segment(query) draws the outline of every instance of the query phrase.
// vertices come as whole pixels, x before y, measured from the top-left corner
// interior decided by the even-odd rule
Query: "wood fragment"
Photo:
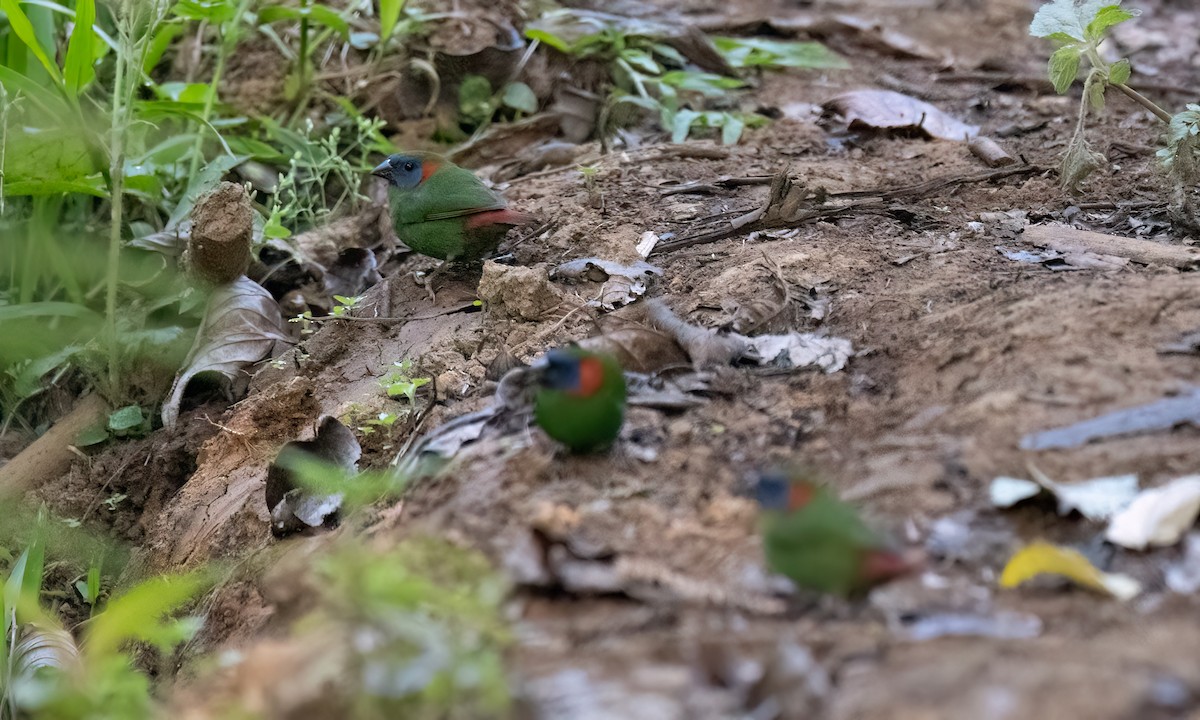
[[[993,168],[1006,166],[1014,164],[1016,160],[996,142],[989,137],[980,135],[973,138],[968,142],[968,149],[988,166]]]
[[[1089,252],[1127,258],[1133,262],[1144,265],[1163,265],[1186,270],[1200,269],[1200,250],[1179,245],[1173,245],[1140,238],[1131,238],[1077,229],[1070,226],[1058,224],[1045,224],[1028,226],[1021,237],[1032,244],[1065,253]]]
[[[103,423],[108,407],[107,403],[96,393],[80,399],[72,410],[45,433],[6,464],[0,467],[0,496],[6,496],[36,488],[59,477],[67,471],[75,457],[70,449],[80,433],[92,426]]]

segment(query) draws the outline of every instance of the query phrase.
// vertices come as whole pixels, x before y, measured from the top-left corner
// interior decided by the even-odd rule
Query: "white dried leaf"
[[[1163,486],[1142,491],[1126,509],[1113,517],[1106,534],[1106,540],[1130,549],[1140,550],[1153,546],[1168,546],[1176,544],[1194,524],[1200,511],[1200,474],[1176,479]]]
[[[762,365],[773,364],[794,368],[817,366],[827,373],[832,373],[843,369],[854,352],[851,341],[844,338],[808,333],[791,333],[782,335],[766,335],[744,338],[757,355]]]
[[[636,246],[636,250],[643,259],[648,257],[660,240],[660,236],[652,231],[647,231],[642,234],[638,243]]]
[[[993,479],[989,487],[989,496],[992,506],[1000,508],[1009,508],[1023,501],[1034,497],[1042,492],[1042,487],[1033,481],[1013,477],[1001,476]]]

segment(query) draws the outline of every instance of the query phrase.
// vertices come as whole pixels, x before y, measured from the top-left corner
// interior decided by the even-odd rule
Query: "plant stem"
[[[209,126],[211,117],[217,96],[218,89],[226,64],[227,58],[235,46],[239,38],[241,21],[250,4],[250,0],[241,0],[233,16],[223,28],[217,59],[212,78],[209,84],[209,90],[205,98],[205,104],[201,114],[202,125]],[[188,179],[194,178],[198,171],[202,157],[203,133],[197,133],[189,166]]]
[[[7,127],[9,110],[9,106],[6,89],[2,83],[0,83],[0,219],[4,216],[5,212],[4,189],[4,168],[6,155],[7,137]]]
[[[309,22],[307,16],[302,16],[300,22],[300,29],[298,66],[297,70],[298,76],[298,86],[297,97],[302,98],[306,95],[307,87],[307,61],[309,50]],[[310,0],[302,0],[301,4],[301,8],[307,10],[310,4]]]
[[[1171,120],[1171,115],[1158,105],[1134,89],[1123,83],[1117,83],[1113,85],[1130,98],[1142,106],[1164,122],[1169,124]]]
[[[117,340],[117,295],[119,279],[119,267],[123,217],[125,114],[127,107],[127,69],[133,58],[133,24],[130,6],[126,5],[119,12],[119,50],[116,66],[112,102],[109,173],[110,177],[110,228],[106,278],[106,310],[108,365],[108,390],[111,398],[117,395],[119,368],[119,348]]]

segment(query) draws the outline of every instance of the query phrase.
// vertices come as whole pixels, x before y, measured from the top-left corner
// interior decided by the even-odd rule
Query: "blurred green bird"
[[[623,423],[626,400],[626,384],[621,366],[610,356],[586,351],[576,346],[550,351],[536,368],[539,372],[539,387],[535,396],[534,411],[536,423],[552,438],[565,445],[574,453],[596,452],[609,448],[618,436]]]
[[[914,570],[914,562],[896,550],[886,538],[867,526],[852,506],[837,499],[829,489],[793,470],[767,473],[758,478],[757,498],[760,505],[764,555],[770,569],[791,579],[798,587],[846,597],[859,595],[876,585]]]

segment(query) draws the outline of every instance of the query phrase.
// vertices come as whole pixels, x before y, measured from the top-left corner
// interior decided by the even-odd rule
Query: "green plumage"
[[[626,385],[620,365],[611,357],[587,352],[578,348],[568,348],[552,352],[559,354],[557,361],[573,361],[577,363],[597,363],[600,370],[599,388],[589,394],[581,395],[571,389],[544,385],[538,390],[535,400],[535,421],[549,436],[565,445],[574,453],[595,452],[609,448],[618,436],[623,422],[626,399]]]
[[[393,226],[398,238],[417,253],[443,260],[476,261],[493,252],[511,227],[522,221],[523,216],[508,210],[504,199],[481,182],[473,173],[435,155],[423,153],[395,156],[404,162],[413,161],[421,164],[418,174],[423,170],[430,172],[412,187],[389,184],[388,197]],[[400,168],[388,168],[386,164],[376,171],[385,177],[394,172],[402,172],[403,162]]]
[[[763,511],[761,518],[764,554],[769,567],[792,580],[798,587],[845,596],[858,594],[877,583],[900,574],[908,568],[905,559],[890,549],[887,541],[865,524],[853,507],[835,498],[831,492],[821,486],[809,485],[811,496],[801,507],[790,512],[772,509]]]

